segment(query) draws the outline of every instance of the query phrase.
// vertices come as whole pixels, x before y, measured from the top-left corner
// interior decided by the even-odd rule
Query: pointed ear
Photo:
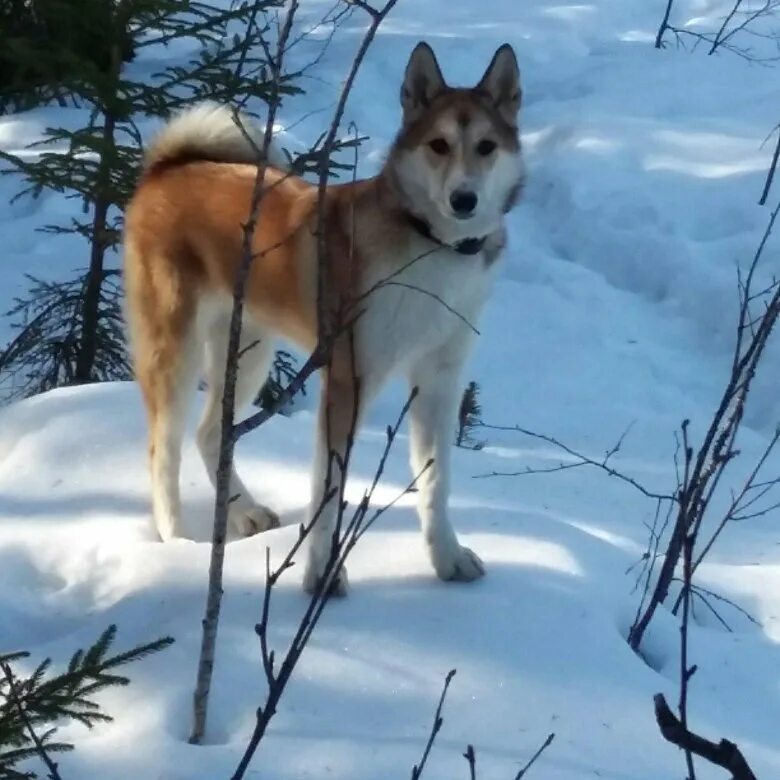
[[[514,126],[517,122],[517,114],[519,110],[521,101],[520,72],[514,51],[509,44],[503,44],[495,53],[491,62],[477,87],[488,95],[505,120]]]
[[[401,87],[401,102],[403,109],[404,124],[415,120],[430,104],[435,97],[447,87],[433,51],[427,43],[419,42],[413,51],[406,68],[404,80]]]

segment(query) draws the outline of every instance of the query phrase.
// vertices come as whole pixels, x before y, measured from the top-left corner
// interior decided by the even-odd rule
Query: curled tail
[[[202,102],[180,113],[167,123],[145,150],[143,164],[144,173],[148,173],[162,166],[200,160],[231,163],[256,163],[258,159],[258,150],[262,150],[264,129],[247,116],[239,116],[241,127],[236,123],[233,112],[229,107],[210,102]],[[272,142],[267,151],[268,164],[285,171],[289,167],[287,158],[279,147]]]

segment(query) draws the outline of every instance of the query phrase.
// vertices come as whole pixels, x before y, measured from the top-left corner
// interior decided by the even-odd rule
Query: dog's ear
[[[427,43],[419,42],[413,51],[406,68],[404,80],[401,87],[401,102],[403,110],[404,124],[415,120],[430,104],[437,95],[447,87],[433,51]]]
[[[514,126],[517,121],[517,114],[520,108],[521,98],[520,75],[518,63],[513,49],[510,45],[505,43],[497,49],[490,64],[478,85],[477,89],[486,93],[505,120]]]

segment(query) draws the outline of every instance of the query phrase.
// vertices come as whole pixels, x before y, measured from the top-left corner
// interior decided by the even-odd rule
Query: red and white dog
[[[325,207],[328,256],[324,285],[329,301],[363,299],[353,333],[352,354],[339,342],[324,376],[311,508],[321,507],[330,452],[343,453],[353,419],[392,373],[403,372],[419,391],[411,407],[411,460],[415,474],[431,459],[433,463],[419,481],[419,516],[434,570],[445,580],[473,580],[484,573],[480,558],[459,542],[448,517],[449,456],[461,386],[460,373],[474,337],[467,323],[475,323],[487,296],[505,240],[504,216],[517,202],[523,178],[517,120],[521,97],[517,60],[510,45],[500,46],[479,83],[471,89],[447,86],[430,46],[420,42],[411,54],[401,91],[403,123],[381,172],[372,179],[327,186]],[[242,257],[242,233],[256,176],[256,153],[227,108],[201,104],[170,121],[147,151],[143,176],[126,213],[125,258],[128,315],[134,364],[149,418],[153,514],[158,533],[164,541],[180,533],[179,467],[185,413],[202,369],[208,384],[208,398],[196,438],[208,472],[214,481],[220,438],[220,407],[234,279]],[[255,256],[246,291],[243,343],[260,343],[241,356],[236,405],[250,403],[268,374],[276,334],[309,351],[317,340],[317,187],[285,172],[284,156],[272,148],[261,210],[254,241]],[[277,515],[255,501],[234,472],[230,523],[245,536],[278,525]],[[332,500],[316,521],[309,540],[304,586],[314,590],[328,561],[337,508]],[[360,377],[360,399],[355,397],[353,371]],[[346,588],[345,571],[336,587]],[[380,284],[389,277],[399,284]]]

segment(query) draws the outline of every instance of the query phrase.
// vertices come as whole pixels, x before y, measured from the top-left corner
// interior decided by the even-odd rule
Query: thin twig
[[[376,9],[368,4],[357,0],[349,0],[371,16],[371,22],[364,35],[341,90],[330,126],[322,146],[325,156],[329,155],[335,143],[348,98],[358,71],[381,23],[396,4],[398,0],[388,0],[380,10]],[[320,343],[329,343],[331,324],[327,315],[328,300],[322,261],[327,257],[327,236],[324,228],[325,224],[326,191],[328,180],[328,167],[323,162],[320,166],[318,181],[317,220],[317,250],[321,263],[318,275],[317,294],[318,338]]]
[[[683,548],[683,613],[680,628],[680,685],[679,704],[680,722],[683,729],[688,732],[688,722],[687,709],[689,682],[696,670],[696,665],[688,667],[688,629],[690,620],[692,561],[692,553],[697,533],[694,531],[686,536]],[[685,754],[688,776],[687,780],[695,780],[695,769],[693,759],[693,753],[688,742],[682,746]]]
[[[743,503],[745,497],[756,485],[756,480],[762,468],[780,440],[780,427],[774,433],[751,473],[743,485],[742,489],[736,494],[718,525],[714,530],[710,538],[699,552],[693,564],[693,571],[695,572],[722,532],[728,522],[738,517],[771,489],[780,482],[780,478],[771,481],[761,486],[761,491],[758,495]]]
[[[716,51],[729,24],[744,0],[735,0],[734,5],[728,14],[724,18],[720,28],[716,34],[709,51],[708,50],[708,55],[712,55]]]
[[[770,165],[759,201],[759,205],[765,205],[769,195],[775,173],[778,167],[778,163],[780,160],[780,124],[773,129],[777,134],[777,140]]]
[[[520,471],[508,472],[495,471],[473,476],[477,479],[491,477],[510,477],[564,470],[575,467],[590,466],[601,469],[611,476],[630,485],[647,497],[659,500],[673,500],[673,496],[669,494],[661,494],[650,490],[633,478],[622,473],[609,465],[611,458],[619,452],[630,427],[621,435],[616,444],[609,449],[600,461],[585,455],[562,442],[555,437],[534,432],[517,425],[492,425],[483,423],[479,426],[491,430],[514,432],[552,445],[560,449],[567,454],[577,459],[575,463],[569,464],[562,464],[556,467],[539,470],[528,468]]]
[[[456,310],[439,295],[428,290],[412,284],[387,280],[382,283],[382,286],[394,286],[406,289],[420,293],[431,298],[464,323],[475,335],[479,336],[480,332],[467,318]]]
[[[682,556],[686,538],[693,533],[695,544],[716,488],[727,467],[738,454],[734,444],[744,415],[745,404],[761,359],[780,312],[780,286],[775,288],[747,342],[746,322],[750,321],[749,311],[753,275],[762,257],[780,209],[780,201],[771,214],[745,277],[741,280],[740,289],[741,300],[732,370],[701,444],[695,453],[688,441],[688,420],[683,423],[685,470],[681,485],[676,495],[677,515],[654,591],[643,613],[631,628],[628,641],[633,650],[638,651],[645,632],[658,606],[666,601],[676,567]],[[775,445],[774,438],[739,494],[743,497],[754,481],[766,457]],[[726,524],[721,522],[715,530],[716,539]],[[696,567],[701,563],[701,555],[696,558]],[[726,523],[735,518],[726,514]],[[712,544],[708,543],[704,549],[709,550]],[[738,497],[735,506],[742,500]]]
[[[260,621],[255,629],[260,639],[262,664],[268,687],[265,703],[257,708],[255,727],[231,780],[242,780],[264,736],[296,666],[333,594],[333,587],[349,556],[362,535],[398,498],[368,516],[373,495],[398,432],[408,412],[414,397],[412,393],[392,426],[388,427],[387,439],[376,469],[373,483],[355,509],[348,523],[344,527],[343,520],[347,505],[342,497],[357,425],[357,417],[353,418],[352,429],[343,458],[331,457],[331,465],[340,471],[340,487],[334,487],[330,468],[323,496],[310,522],[302,525],[297,538],[278,567],[271,571],[267,552],[267,574]],[[325,570],[310,600],[277,670],[275,652],[269,648],[267,635],[273,590],[280,576],[292,566],[294,556],[298,552],[327,505],[337,498],[339,514],[337,528]],[[401,494],[406,494],[422,474],[418,474]]]
[[[466,750],[463,755],[466,760],[467,760],[469,768],[469,776],[470,780],[476,780],[476,757],[475,752],[473,746],[470,744],[468,744]]]
[[[663,18],[656,35],[655,42],[655,48],[659,49],[663,47],[663,36],[669,26],[669,20],[674,0],[668,0]]]
[[[433,723],[420,762],[413,767],[411,775],[411,780],[418,780],[421,776],[433,745],[443,723],[443,719],[441,715],[442,710],[449,686],[456,673],[456,669],[452,669],[447,674],[435,713]]]
[[[766,16],[770,15],[776,11],[780,5],[776,0],[765,0],[764,4],[753,11],[745,13],[745,17],[741,23],[735,26],[728,32],[717,39],[712,51],[708,52],[711,54],[717,47],[728,43],[731,38],[738,33],[744,30],[754,21],[762,16]],[[743,0],[736,0],[734,12],[738,9]]]
[[[550,733],[542,744],[523,768],[521,768],[515,777],[515,780],[521,780],[542,754],[550,745],[553,741],[555,737],[555,733]]]
[[[707,588],[700,585],[691,585],[692,592],[699,597],[702,602],[706,604],[713,613],[718,616],[719,620],[724,626],[728,628],[728,626],[720,615],[709,602],[708,599],[713,599],[722,603],[730,607],[739,613],[749,621],[760,628],[762,624],[753,615],[744,608],[732,600]]]

